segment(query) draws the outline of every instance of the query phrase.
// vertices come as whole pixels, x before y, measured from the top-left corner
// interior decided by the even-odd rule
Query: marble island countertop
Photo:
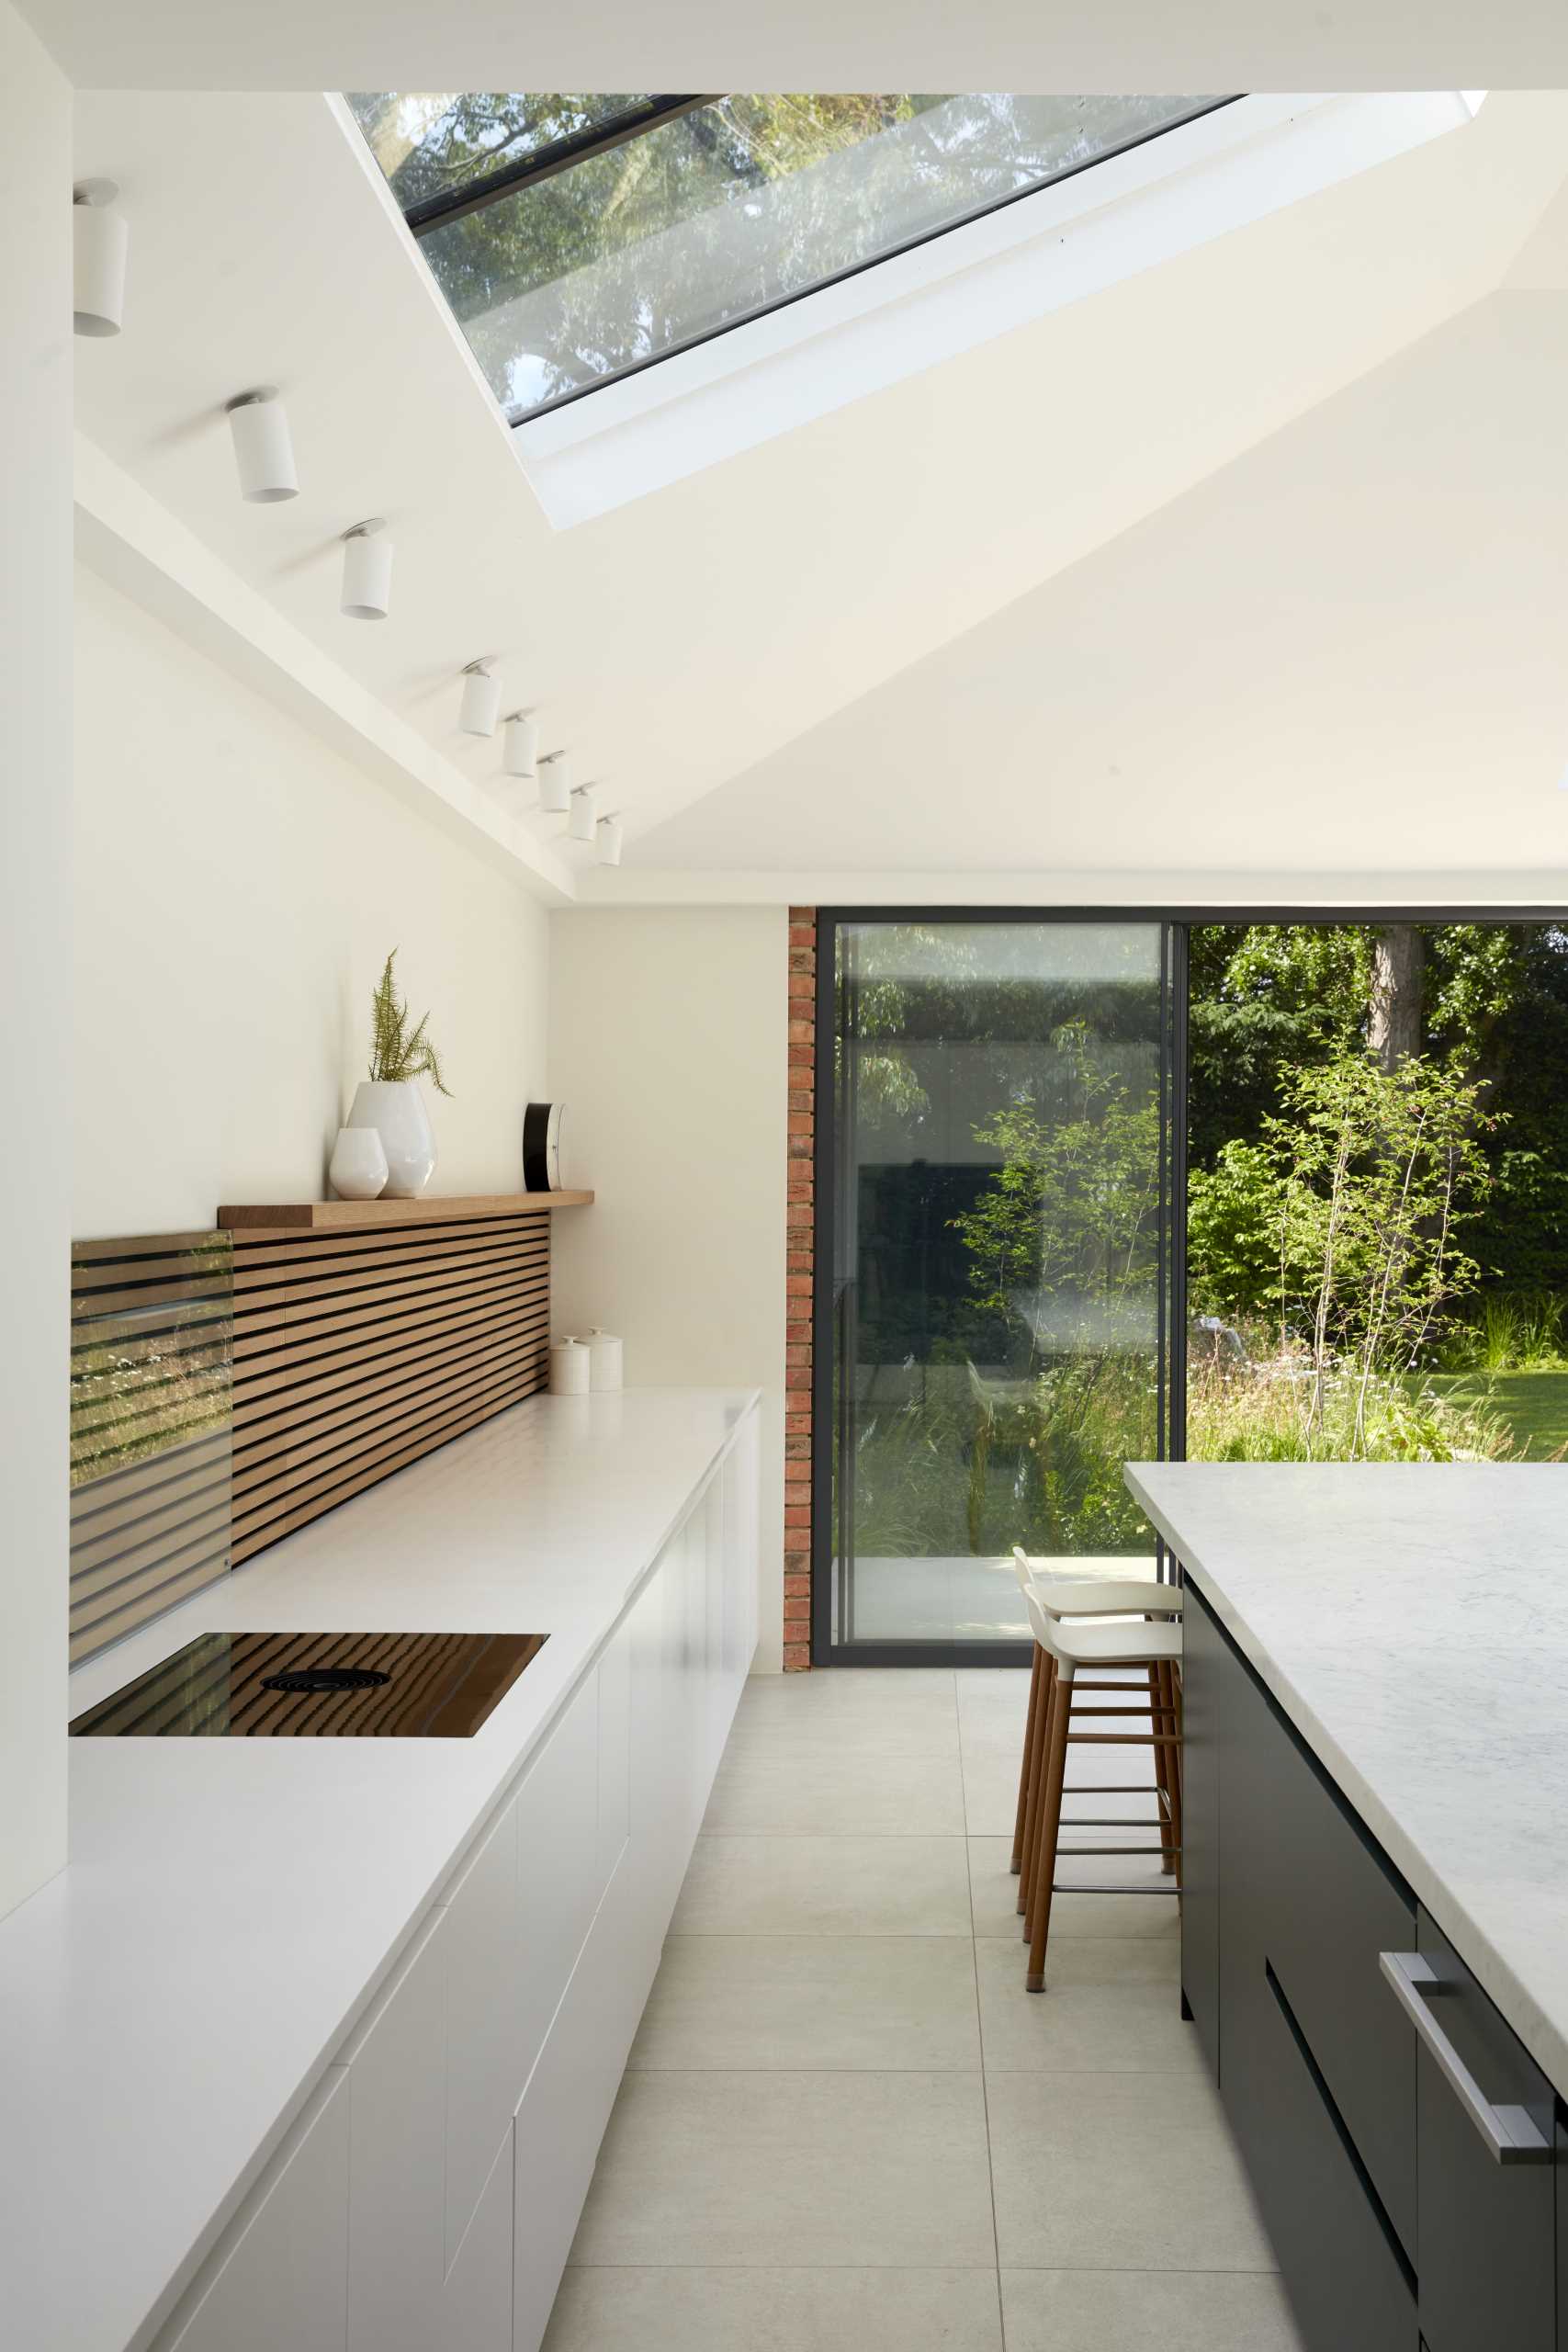
[[[1557,2088],[1568,2098],[1568,1468],[1546,1464],[1146,1464],[1129,1466],[1127,1484],[1262,1679]]]
[[[70,1677],[61,1705],[73,1716],[209,1630],[541,1632],[550,1638],[471,1738],[74,1738],[70,1745],[70,1867],[0,1923],[0,2342],[24,2352],[120,2352],[150,2341],[176,2278],[188,2277],[384,1977],[399,1949],[632,1601],[689,1502],[754,1401],[751,1391],[634,1390],[611,1396],[529,1399],[294,1535]]]

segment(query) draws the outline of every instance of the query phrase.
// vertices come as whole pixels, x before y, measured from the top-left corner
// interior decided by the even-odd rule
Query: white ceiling
[[[423,0],[269,0],[265,9],[192,0],[25,0],[39,32],[79,87],[247,89],[653,88],[851,89],[881,86],[892,64],[911,87],[1036,91],[1551,87],[1568,82],[1568,9],[1549,0],[1353,0],[1332,9],[1294,0],[1208,0],[1186,9],[1157,0],[994,0],[967,10],[939,0],[578,0],[570,7],[520,9],[516,0],[465,0],[439,8]]]
[[[462,775],[489,784],[500,752],[456,732],[456,671],[478,653],[502,655],[511,701],[538,704],[547,743],[570,743],[580,781],[601,777],[628,817],[628,865],[778,867],[925,864],[949,871],[1021,858],[1059,865],[1080,837],[1026,777],[1006,816],[964,806],[1015,759],[1059,643],[1080,647],[1049,724],[1061,775],[1094,780],[1098,867],[1114,838],[1145,862],[1171,774],[1152,763],[1191,666],[1163,682],[1172,616],[1140,594],[1143,540],[1203,526],[1205,481],[1223,512],[1238,459],[1491,291],[1517,262],[1548,284],[1568,244],[1553,206],[1568,165],[1568,96],[1495,94],[1473,126],[566,534],[549,530],[491,402],[376,177],[321,97],[93,94],[79,98],[78,169],[118,179],[135,237],[125,334],[77,348],[79,423],[112,460]],[[1175,560],[1180,622],[1210,647],[1246,642],[1247,662],[1204,722],[1210,742],[1262,747],[1240,724],[1256,678],[1288,678],[1307,614],[1260,594],[1320,512],[1282,484],[1268,563],[1235,578]],[[304,494],[286,506],[248,508],[236,497],[221,401],[258,379],[283,385],[293,420]],[[336,615],[337,533],[369,512],[389,515],[399,549],[393,618],[370,627]],[[1464,603],[1429,553],[1412,568],[1421,597],[1402,624],[1419,670],[1416,611],[1427,616],[1433,689],[1447,692]],[[1367,709],[1324,642],[1314,700],[1293,722],[1337,744],[1358,735]],[[1211,758],[1183,828],[1208,808],[1233,845],[1235,782]],[[1404,429],[1372,401],[1355,463],[1376,482],[1382,435],[1400,461]],[[1342,508],[1346,579],[1380,553],[1361,497]],[[1077,690],[1097,673],[1118,715]],[[1121,728],[1129,758],[1091,757]],[[1565,460],[1543,443],[1538,460],[1550,477]],[[1495,402],[1472,419],[1493,434]]]
[[[1483,301],[1133,528],[654,832],[637,855],[670,868],[829,869],[852,878],[888,867],[936,876],[960,864],[1043,872],[1124,865],[1184,877],[1292,870],[1476,876],[1499,867],[1568,870],[1568,295],[1506,290]]]

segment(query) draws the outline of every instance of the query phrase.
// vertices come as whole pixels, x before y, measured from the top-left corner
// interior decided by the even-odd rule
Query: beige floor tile
[[[829,1745],[814,1752],[759,1752],[753,1745],[733,1742],[719,1766],[704,1826],[710,1831],[730,1831],[915,1835],[962,1834],[965,1826],[962,1780],[956,1754],[846,1754]]]
[[[997,2281],[989,2269],[614,2269],[568,2268],[545,2341],[545,2352],[1002,2352]]]
[[[958,1718],[952,1671],[837,1669],[804,1675],[753,1677],[743,1690],[731,1736],[731,1747],[774,1747],[796,1752],[829,1745],[838,1756],[957,1755]]]
[[[980,1745],[965,1738],[961,1749],[964,1809],[968,1835],[1011,1838],[1015,1824],[1021,1758],[1016,1746]]]
[[[1053,1942],[1079,1936],[1119,1940],[1130,1938],[1165,1939],[1175,1945],[1179,1939],[1179,1907],[1155,1858],[1064,1858],[1059,1865],[1059,1883],[1083,1887],[1083,1893],[1058,1894],[1054,1900],[1051,1930]],[[1010,1837],[969,1840],[972,1897],[976,1933],[982,1938],[1001,1937],[1022,1931],[1016,1911],[1019,1881],[1010,1871]],[[1148,1887],[1149,1893],[1134,1895],[1097,1894],[1091,1890],[1096,1881]],[[1134,1842],[1154,1842],[1140,1836]]]
[[[626,2075],[605,2136],[571,2259],[607,2266],[802,2267],[921,2266],[940,2248],[948,2267],[990,2268],[995,2260],[982,2083],[978,2073],[633,2073]]]
[[[1269,2275],[1215,2272],[1204,2273],[1006,2270],[1001,2280],[1008,2352],[1148,2352],[1156,2346],[1159,2352],[1304,2352],[1279,2279]]]
[[[985,2065],[989,2069],[1080,2074],[1089,2071],[1190,2073],[1204,2066],[1194,2029],[1181,2020],[1174,1945],[1167,1939],[1053,1938],[1047,1957],[1047,1990],[1033,1996],[1024,1988],[1027,1955],[1021,1939],[986,1940],[976,1944]]]
[[[965,1843],[962,1837],[886,1837],[722,1834],[699,1837],[672,1922],[672,1932],[694,1935],[846,1935],[952,1936],[970,1933],[969,1883]]]
[[[1275,2261],[1213,2086],[1198,2073],[1010,2073],[987,2071],[987,2088],[999,2256],[1004,2268],[1066,2269],[1273,2270]]]
[[[973,1946],[968,1938],[671,1937],[668,1942],[629,2063],[635,2068],[692,2070],[819,2069],[976,2069],[980,2064]]]

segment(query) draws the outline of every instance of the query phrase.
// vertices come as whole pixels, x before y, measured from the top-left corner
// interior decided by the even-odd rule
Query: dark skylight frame
[[[409,157],[428,164],[430,152],[398,135],[404,161],[391,170],[372,125],[400,107],[491,107],[501,161],[489,169],[440,158],[402,204],[404,216],[511,424],[526,423],[985,217],[1235,102],[1231,96],[1160,98],[956,96],[770,98],[694,94],[630,94],[615,98],[517,98],[506,94],[457,94],[444,100],[376,93],[351,95],[349,102],[399,200]],[[738,218],[761,213],[764,198],[788,205],[823,166],[878,166],[890,151],[877,142],[884,130],[908,132],[946,107],[1126,110],[1121,130],[1109,112],[1104,141],[1031,173],[1021,156],[981,155],[976,169],[1017,180],[825,268],[700,319],[688,333],[669,332],[647,348],[539,355],[524,345],[510,357],[493,322],[513,307],[544,303],[595,268],[637,277],[637,262],[672,232],[695,236],[715,223],[718,240]],[[860,133],[773,171],[695,181],[701,202],[657,222],[648,234],[579,258],[572,268],[508,282],[503,271],[487,266],[482,232],[459,227],[499,205],[513,208],[497,224],[522,220],[531,190],[624,149],[634,149],[604,203],[584,205],[573,227],[591,235],[598,220],[615,213],[624,187],[637,175],[659,177],[661,149],[714,145],[713,127],[748,135],[739,108],[905,108],[905,112]],[[556,135],[530,140],[525,110],[532,104],[567,114]],[[536,398],[517,397],[524,368],[555,372]],[[640,283],[623,304],[623,343],[631,307],[644,300]],[[744,258],[739,275],[778,258],[760,252]],[[434,118],[434,130],[450,129],[451,113]],[[694,115],[699,119],[689,134],[678,128]],[[1072,119],[1065,113],[1056,135],[1065,136]]]

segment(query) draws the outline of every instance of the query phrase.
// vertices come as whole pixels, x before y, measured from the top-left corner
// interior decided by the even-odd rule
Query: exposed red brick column
[[[814,1208],[816,910],[791,907],[788,935],[788,1133],[784,1608],[784,1665],[786,1672],[810,1668],[813,1213]]]

